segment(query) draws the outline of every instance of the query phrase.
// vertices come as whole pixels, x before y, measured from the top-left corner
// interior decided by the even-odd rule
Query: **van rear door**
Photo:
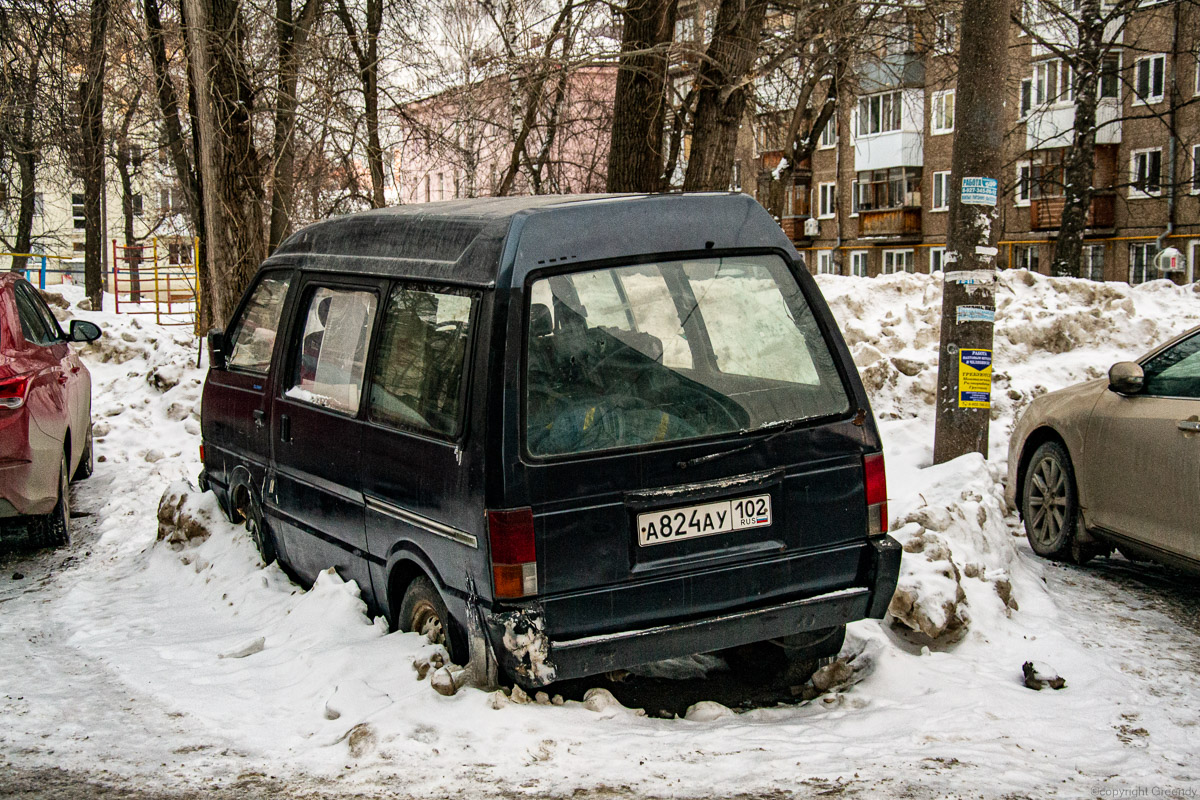
[[[528,300],[523,428],[525,472],[513,495],[526,488],[535,519],[540,594],[550,635],[559,639],[641,628],[803,597],[854,586],[866,559],[868,526],[864,487],[863,454],[879,447],[865,419],[866,402],[816,288],[808,281],[806,295],[787,261],[777,254],[705,255],[701,257],[533,277],[526,285]]]

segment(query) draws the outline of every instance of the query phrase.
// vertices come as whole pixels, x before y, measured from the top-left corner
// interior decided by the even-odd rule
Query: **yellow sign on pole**
[[[992,350],[964,349],[959,351],[958,388],[958,408],[990,409],[990,402],[992,365]]]

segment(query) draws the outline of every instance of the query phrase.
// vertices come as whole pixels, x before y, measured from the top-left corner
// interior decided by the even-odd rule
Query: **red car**
[[[0,523],[21,521],[32,539],[43,544],[62,544],[68,540],[70,514],[68,480],[87,477],[92,472],[91,376],[68,342],[90,342],[102,335],[98,326],[88,321],[72,321],[66,335],[37,290],[18,273],[0,274]],[[6,524],[0,530],[2,536],[10,526]]]

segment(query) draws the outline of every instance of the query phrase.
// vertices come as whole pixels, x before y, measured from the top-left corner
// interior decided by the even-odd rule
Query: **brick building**
[[[928,272],[942,268],[945,253],[954,123],[956,30],[943,20],[930,32],[906,18],[899,18],[874,59],[857,69],[855,92],[842,92],[835,120],[824,132],[816,152],[793,170],[780,223],[804,253],[813,272],[867,275],[905,271]],[[1081,274],[1098,279],[1139,282],[1160,277],[1191,283],[1200,271],[1200,41],[1200,7],[1186,0],[1142,4],[1108,40],[1112,43],[1099,84],[1094,189]],[[1031,7],[1033,37],[1014,24],[1010,32],[1010,76],[996,88],[1007,93],[1005,166],[999,208],[1002,229],[999,265],[1048,271],[1062,211],[1062,156],[1071,136],[1075,111],[1067,66],[1036,38],[1050,41],[1064,35]],[[747,186],[765,206],[781,153],[766,131],[769,112],[758,116],[755,146],[742,150],[738,173],[758,175],[757,185]],[[1175,247],[1184,255],[1180,271],[1163,275],[1151,264],[1161,235],[1164,247]]]

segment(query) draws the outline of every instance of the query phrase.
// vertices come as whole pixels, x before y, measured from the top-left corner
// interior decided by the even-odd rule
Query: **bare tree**
[[[254,93],[248,74],[245,50],[246,32],[243,11],[237,0],[184,0],[190,67],[193,81],[199,137],[198,161],[203,177],[203,201],[207,244],[206,263],[199,266],[201,286],[207,286],[212,300],[201,308],[204,326],[225,324],[266,252],[262,215],[264,190],[252,124]]]
[[[650,192],[659,190],[664,167],[663,133],[667,109],[669,46],[673,39],[678,0],[628,0],[622,10],[623,28],[620,59],[615,92],[612,131],[608,162],[607,190],[615,192]]]

